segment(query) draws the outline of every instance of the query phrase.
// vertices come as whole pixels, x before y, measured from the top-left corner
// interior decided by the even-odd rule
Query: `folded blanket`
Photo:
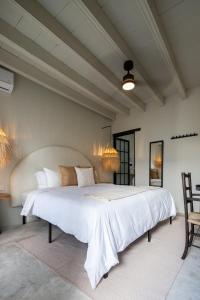
[[[160,189],[158,188],[160,187],[148,186],[116,186],[116,185],[113,187],[110,188],[112,189],[101,192],[103,191],[89,194],[84,194],[84,197],[88,199],[92,199],[102,201],[106,201],[104,202],[116,200],[123,198],[132,196],[137,194],[146,192],[150,190]]]

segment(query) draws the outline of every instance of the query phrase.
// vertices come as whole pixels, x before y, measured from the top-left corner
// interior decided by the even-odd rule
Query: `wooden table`
[[[7,193],[4,193],[0,192],[0,201],[9,201],[9,203],[11,199],[11,195]],[[0,235],[1,233],[1,228],[0,230]]]
[[[7,193],[1,193],[0,191],[0,200],[6,200],[10,201],[11,199],[11,195]]]

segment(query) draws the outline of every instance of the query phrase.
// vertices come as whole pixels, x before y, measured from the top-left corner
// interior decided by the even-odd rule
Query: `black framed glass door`
[[[118,151],[120,155],[120,169],[118,173],[114,173],[113,179],[114,183],[114,184],[129,185],[135,185],[136,174],[135,167],[135,138],[136,132],[140,132],[141,128],[135,128],[137,129],[133,129],[113,134],[113,142],[114,146]]]
[[[120,158],[120,167],[119,172],[115,173],[114,178],[115,176],[114,182],[116,183],[114,184],[125,185],[129,185],[130,183],[130,142],[127,140],[120,138],[116,138],[115,141],[115,147],[117,150],[119,154]]]

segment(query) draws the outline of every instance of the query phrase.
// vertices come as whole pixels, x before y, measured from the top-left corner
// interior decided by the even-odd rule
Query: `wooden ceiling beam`
[[[164,29],[160,21],[155,7],[153,3],[153,1],[145,0],[135,0],[137,4],[137,5],[144,17],[144,19],[149,29],[158,48],[162,56],[162,57],[170,72],[173,80],[180,95],[183,99],[186,97],[186,91],[176,63],[174,55],[167,40],[166,33],[165,35]]]
[[[76,53],[102,76],[105,78],[112,88],[120,94],[123,99],[136,108],[141,111],[145,111],[145,106],[144,102],[135,95],[133,93],[127,94],[121,89],[121,83],[119,79],[94,55],[66,28],[61,24],[38,2],[34,0],[14,0],[15,3],[25,12],[31,16],[41,24],[45,28],[59,39]]]
[[[102,33],[104,31],[104,35],[107,34],[107,38],[109,38],[114,45],[114,46],[118,48],[124,56],[128,59],[132,59],[134,61],[135,69],[134,67],[135,73],[137,78],[144,81],[151,95],[153,100],[162,105],[164,104],[164,98],[161,94],[159,90],[154,87],[151,83],[149,77],[144,69],[137,59],[134,52],[120,34],[110,20],[96,1],[92,0],[83,0],[79,1],[75,1],[75,2],[90,20],[92,15],[93,16],[92,20]]]
[[[89,93],[94,101],[117,113],[121,113],[128,114],[130,110],[125,106],[116,101],[111,97],[97,87],[72,69],[67,66],[48,52],[42,48],[30,39],[1,19],[0,20],[0,40],[6,44],[19,51],[24,55],[37,63],[37,67],[46,72],[52,74],[57,80],[61,79],[64,84],[65,82],[69,86],[71,82],[82,89]]]

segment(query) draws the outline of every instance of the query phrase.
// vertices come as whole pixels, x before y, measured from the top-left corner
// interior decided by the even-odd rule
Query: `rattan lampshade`
[[[104,151],[102,157],[102,164],[103,168],[107,171],[116,172],[119,170],[120,164],[119,155],[116,149],[111,146],[107,146]]]
[[[10,160],[11,156],[11,146],[8,138],[5,132],[0,127],[0,168],[5,167],[7,165]]]

